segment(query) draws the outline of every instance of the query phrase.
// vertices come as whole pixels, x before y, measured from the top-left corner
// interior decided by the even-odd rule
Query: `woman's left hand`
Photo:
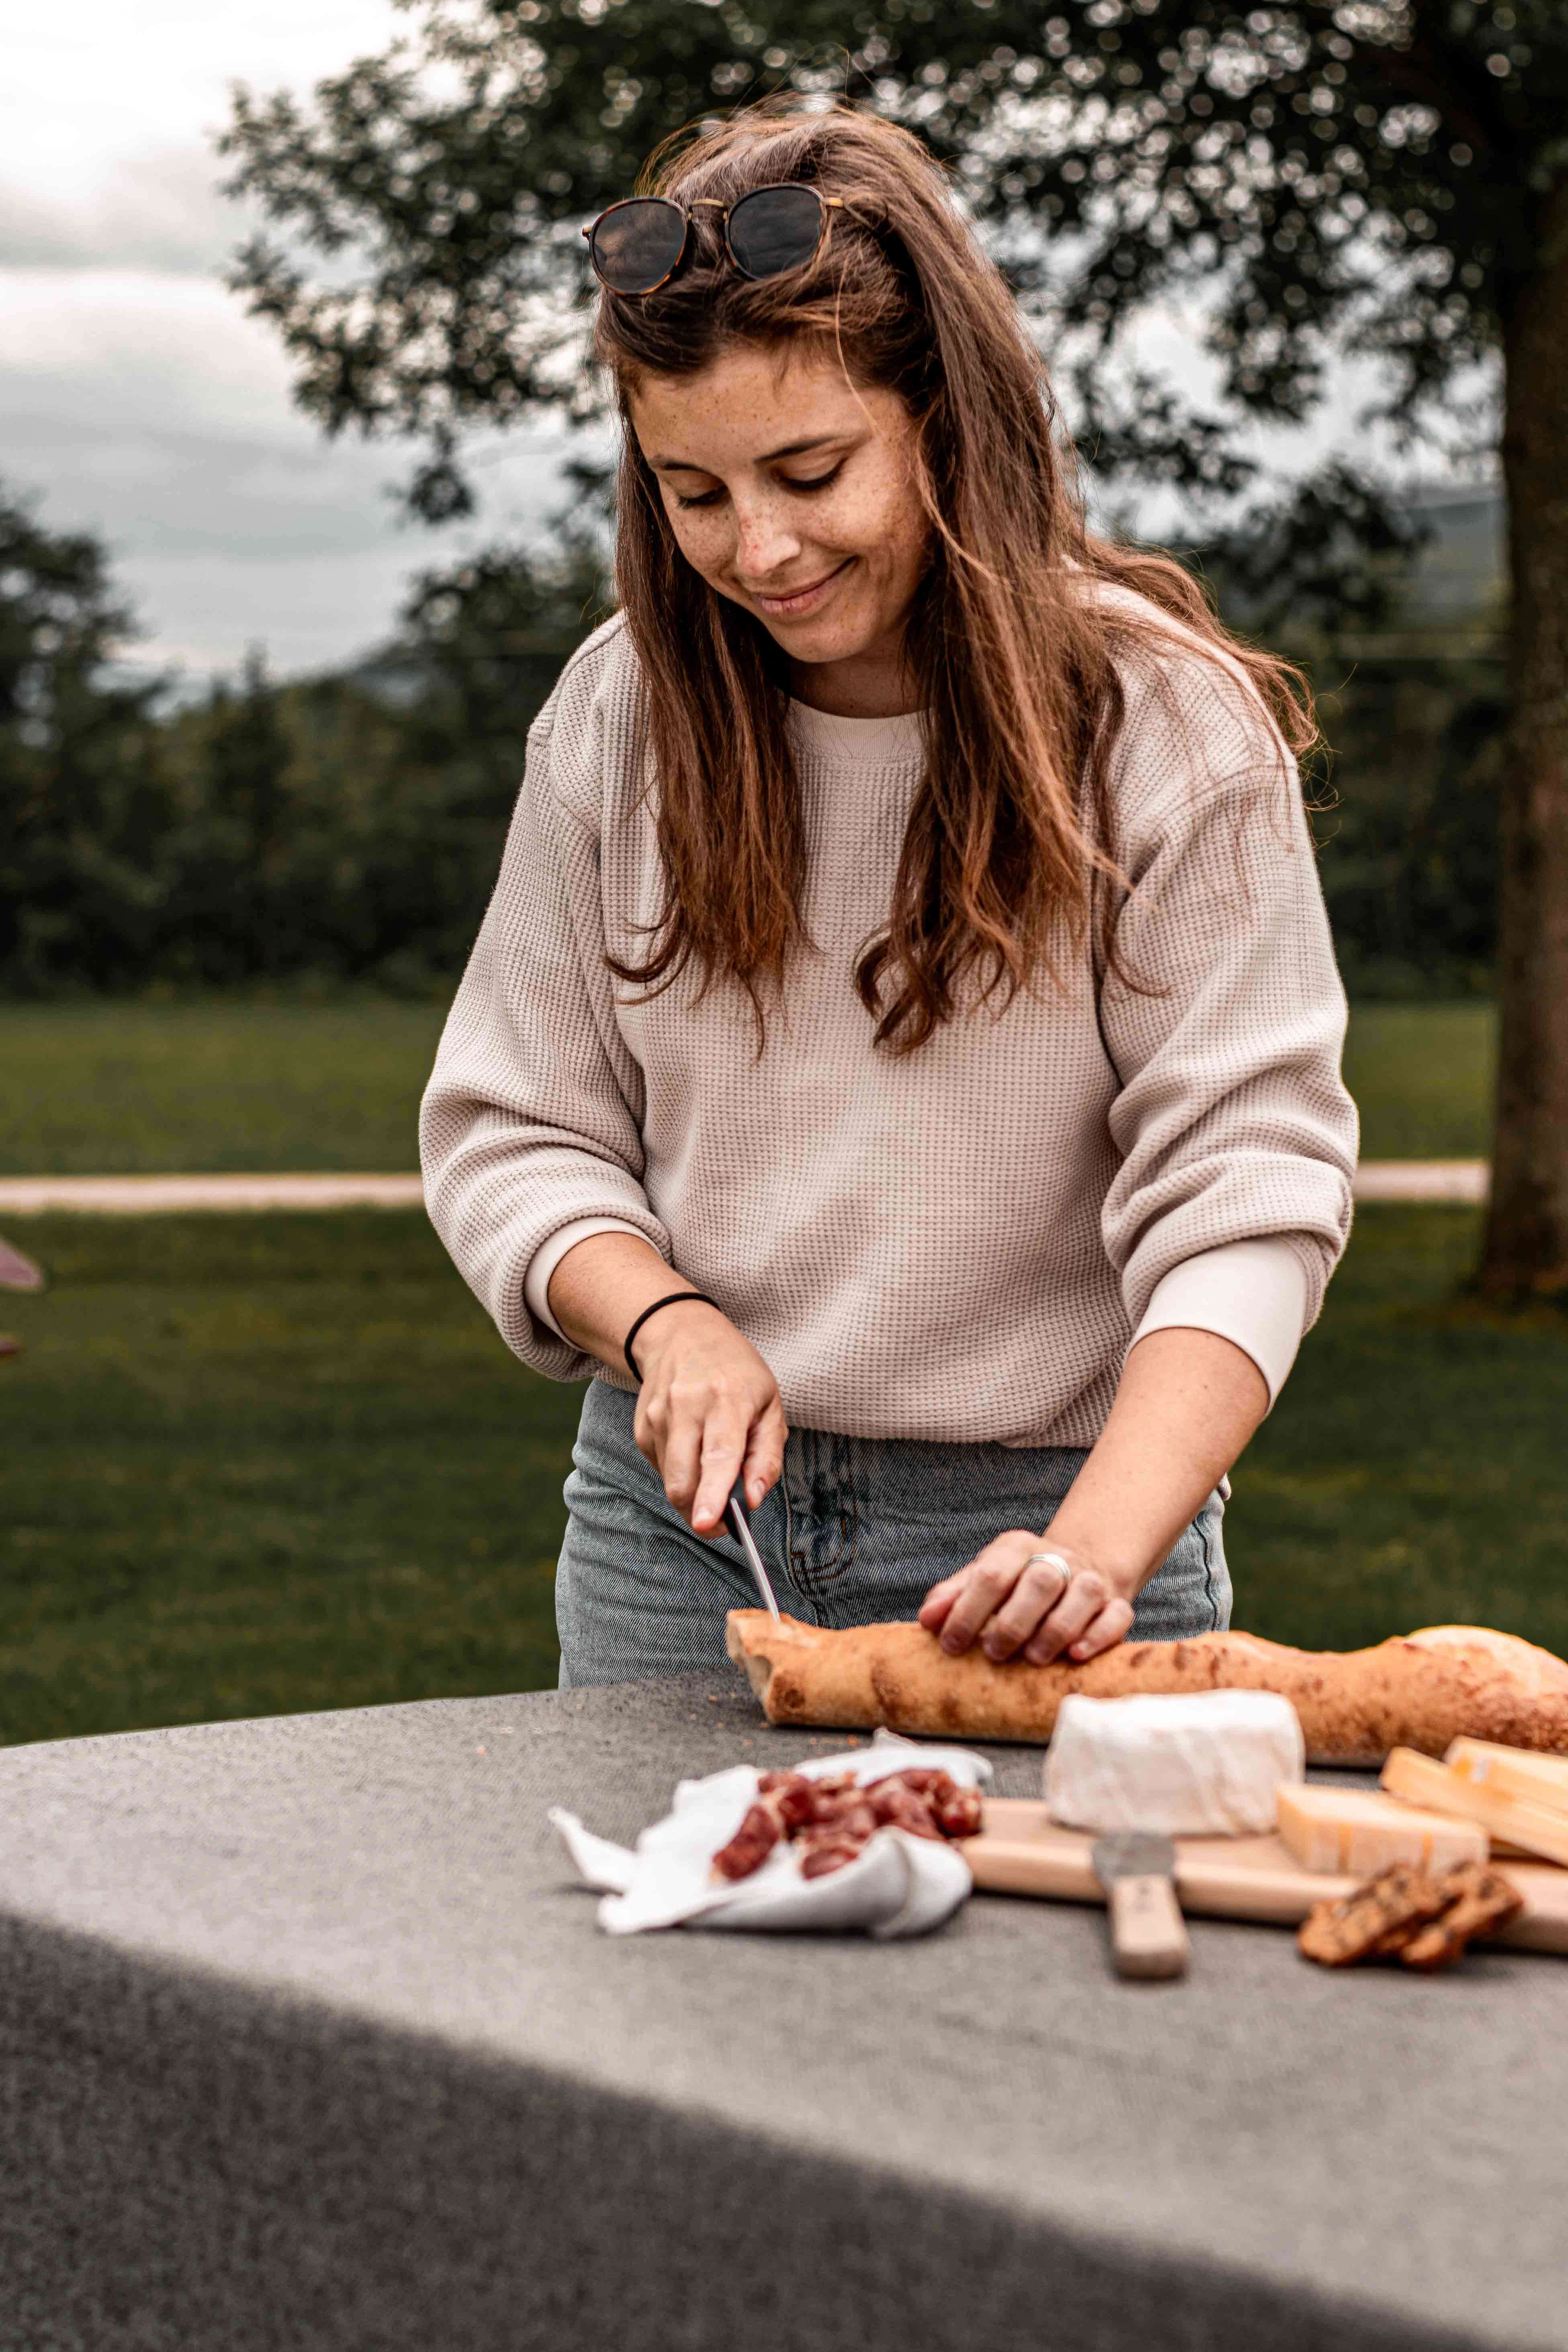
[[[967,1566],[931,1588],[918,1614],[921,1624],[939,1636],[944,1651],[959,1655],[977,1641],[988,1658],[1000,1662],[1020,1654],[1031,1664],[1045,1664],[1065,1653],[1077,1664],[1123,1641],[1132,1622],[1134,1600],[1143,1580],[1094,1560],[1082,1552],[1053,1545],[1049,1536],[1012,1529],[993,1539]]]

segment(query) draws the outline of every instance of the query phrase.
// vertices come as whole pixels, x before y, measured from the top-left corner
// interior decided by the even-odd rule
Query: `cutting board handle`
[[[1110,1923],[1117,1972],[1121,1978],[1144,1980],[1177,1978],[1184,1974],[1190,1960],[1190,1941],[1171,1879],[1159,1876],[1121,1878],[1111,1886],[1109,1902]]]

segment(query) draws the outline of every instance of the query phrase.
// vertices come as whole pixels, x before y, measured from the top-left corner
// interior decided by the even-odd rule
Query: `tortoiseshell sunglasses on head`
[[[783,275],[811,263],[826,241],[833,211],[844,210],[865,226],[872,225],[840,197],[823,195],[816,187],[800,182],[763,184],[727,206],[716,199],[695,199],[689,208],[664,197],[635,197],[614,204],[583,232],[594,270],[606,289],[621,296],[647,295],[672,278],[687,252],[695,208],[718,210],[725,252],[735,269],[753,282]]]

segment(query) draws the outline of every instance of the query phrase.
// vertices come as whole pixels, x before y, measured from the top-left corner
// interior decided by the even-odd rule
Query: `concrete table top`
[[[0,1751],[0,2352],[339,2352],[550,2347],[550,2352],[1397,2352],[1568,2348],[1568,1966],[1551,1958],[1482,1952],[1446,1979],[1310,1969],[1279,1930],[1196,1921],[1186,1982],[1128,1987],[1111,1977],[1095,1910],[981,1895],[942,1933],[910,1944],[694,1935],[605,1937],[543,1819],[552,1801],[623,1840],[665,1810],[675,1779],[747,1759],[788,1761],[842,1741],[767,1731],[738,1678],[678,1682],[200,1727]],[[1038,1752],[995,1749],[1001,1794],[1034,1792]]]

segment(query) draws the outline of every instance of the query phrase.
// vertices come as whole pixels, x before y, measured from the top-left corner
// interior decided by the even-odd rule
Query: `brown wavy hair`
[[[1118,971],[1113,929],[1121,887],[1109,775],[1125,708],[1116,658],[1171,625],[1253,687],[1298,755],[1316,740],[1309,694],[1298,672],[1226,635],[1197,583],[1173,560],[1099,539],[1087,528],[1075,458],[1060,429],[1045,370],[1004,280],[960,215],[940,168],[914,135],[870,114],[784,100],[668,142],[644,168],[639,193],[732,202],[763,183],[803,181],[846,200],[871,226],[839,210],[810,270],[753,284],[726,263],[709,212],[698,211],[686,263],[666,288],[644,298],[599,295],[595,352],[617,385],[624,435],[619,473],[616,584],[642,672],[666,898],[643,962],[610,961],[617,977],[657,992],[697,959],[704,989],[726,974],[744,985],[765,1036],[763,1001],[806,939],[799,909],[806,857],[783,655],[760,622],[705,583],[679,551],[630,422],[627,400],[644,376],[696,374],[736,343],[837,352],[854,383],[893,389],[915,423],[916,485],[929,524],[929,562],[906,625],[906,663],[921,711],[926,766],[908,824],[886,925],[864,945],[856,981],[881,1045],[916,1049],[970,997],[1005,1006],[1019,989],[1058,978],[1062,950],[1092,931],[1100,969]],[[1147,604],[1131,611],[1093,593],[1097,585],[1132,591]]]

